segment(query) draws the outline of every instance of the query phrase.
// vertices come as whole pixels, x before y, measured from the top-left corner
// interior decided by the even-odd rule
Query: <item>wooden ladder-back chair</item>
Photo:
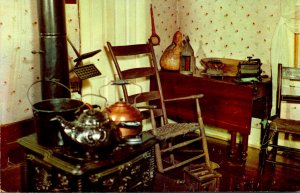
[[[266,128],[265,133],[263,137],[261,150],[260,161],[261,173],[263,173],[266,162],[273,163],[271,164],[275,167],[276,164],[286,166],[298,168],[300,169],[300,164],[299,160],[300,152],[300,148],[288,146],[283,143],[278,144],[279,133],[283,133],[285,135],[292,135],[292,137],[298,136],[298,144],[300,137],[300,117],[296,120],[287,118],[282,116],[282,105],[284,101],[287,105],[296,104],[300,105],[300,68],[287,67],[283,67],[281,63],[278,66],[278,74],[276,100],[276,115],[272,116]],[[298,153],[298,163],[293,161],[293,164],[281,161],[276,158],[278,150],[296,157]],[[290,85],[286,85],[285,81],[289,81]]]
[[[125,101],[129,103],[138,105],[141,104],[152,104],[147,107],[151,107],[143,112],[145,118],[150,118],[152,125],[152,132],[160,141],[155,147],[156,162],[158,171],[162,173],[187,164],[201,158],[203,163],[211,170],[213,164],[210,162],[207,144],[199,101],[203,96],[202,94],[179,98],[173,99],[164,99],[156,60],[152,44],[151,43],[131,45],[112,46],[110,42],[107,42],[107,46],[120,80],[133,80],[137,81],[142,79],[140,78],[150,79],[150,77],[156,79],[158,90],[152,90],[145,92],[130,95],[128,93],[128,85],[122,85]],[[165,106],[165,102],[177,101],[180,100],[195,100],[195,112],[198,118],[198,123],[168,123],[168,120]],[[197,155],[189,155],[187,159],[176,159],[174,151],[180,149],[195,142],[201,142],[199,146],[202,150],[197,149]],[[134,67],[126,65],[123,58],[134,58],[142,55],[149,56],[149,66],[145,67]],[[189,137],[186,141],[178,140],[174,140],[180,136],[184,136],[189,133],[193,133],[194,138]],[[155,107],[156,108],[150,108],[155,105],[150,101],[159,101]],[[157,123],[162,119],[161,124],[157,128]],[[168,163],[164,162],[168,159]],[[122,62],[119,61],[122,57]],[[174,141],[178,144],[173,144]],[[132,66],[132,60],[130,60]]]

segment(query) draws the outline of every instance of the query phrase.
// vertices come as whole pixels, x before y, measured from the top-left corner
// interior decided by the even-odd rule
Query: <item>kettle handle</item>
[[[81,100],[82,102],[82,98],[89,95],[92,96],[96,96],[101,98],[104,99],[105,102],[104,107],[108,106],[107,105],[107,100],[105,96],[104,98],[104,96],[91,93],[89,94],[83,94],[85,95],[81,96]]]
[[[142,91],[142,86],[137,84],[132,81],[130,81],[126,79],[117,79],[119,80],[115,80],[111,81],[105,85],[104,85],[101,87],[100,86],[99,93],[100,93],[101,88],[105,87],[106,86],[110,85],[121,86],[128,84],[131,84],[139,87],[140,89],[140,93],[135,96],[133,106],[136,107],[136,100],[140,95],[141,97],[141,94],[143,90]]]

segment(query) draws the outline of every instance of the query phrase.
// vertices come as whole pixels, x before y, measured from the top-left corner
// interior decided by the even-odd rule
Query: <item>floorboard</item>
[[[300,170],[298,169],[285,167],[278,165],[274,169],[271,164],[267,164],[264,174],[260,176],[259,167],[259,149],[249,147],[247,160],[244,166],[233,166],[228,164],[229,158],[228,159],[229,143],[218,139],[209,138],[208,143],[211,161],[218,163],[220,167],[217,171],[222,174],[220,186],[220,191],[292,191],[290,192],[300,191]],[[153,191],[155,192],[190,191],[190,185],[185,183],[183,179],[183,167],[163,174],[159,173],[156,174]],[[288,158],[282,157],[281,159],[287,160]],[[294,160],[289,160],[287,161],[294,162]]]

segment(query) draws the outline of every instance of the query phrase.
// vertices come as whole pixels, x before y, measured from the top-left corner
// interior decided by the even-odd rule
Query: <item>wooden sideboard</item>
[[[271,80],[268,78],[254,84],[250,83],[237,83],[234,77],[213,78],[202,76],[196,76],[180,74],[180,72],[160,71],[160,75],[164,97],[165,99],[195,94],[203,93],[204,97],[200,100],[201,108],[204,124],[212,125],[218,127],[228,130],[231,134],[230,153],[230,157],[239,160],[245,161],[247,156],[248,140],[251,129],[251,121],[252,117],[263,119],[267,118],[269,116],[271,108],[272,92],[272,87]],[[166,104],[167,113],[169,118],[178,121],[196,121],[196,115],[193,110],[195,104],[191,101],[186,101],[185,103],[179,102],[171,102]],[[236,136],[238,132],[242,137],[242,147],[241,154],[237,157]],[[155,87],[156,85],[151,81],[150,89]]]

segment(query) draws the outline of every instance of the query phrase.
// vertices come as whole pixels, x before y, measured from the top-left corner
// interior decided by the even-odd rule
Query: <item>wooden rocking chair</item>
[[[158,171],[162,173],[185,165],[194,161],[198,160],[198,163],[203,163],[210,169],[212,169],[212,164],[210,161],[204,128],[199,101],[203,96],[203,94],[171,99],[164,99],[156,60],[152,44],[151,43],[130,45],[112,46],[110,42],[107,42],[107,46],[120,80],[130,80],[134,79],[136,85],[139,81],[148,82],[150,78],[156,80],[158,90],[152,90],[145,92],[132,94],[128,94],[128,84],[122,85],[125,101],[138,106],[140,104],[145,105],[152,104],[143,110],[144,117],[150,119],[152,124],[152,128],[151,132],[161,141],[155,145],[155,152]],[[195,113],[198,118],[198,122],[194,123],[169,123],[168,120],[166,111],[165,102],[180,101],[180,100],[184,101],[189,100],[195,100]],[[189,148],[191,144],[196,142],[200,143],[196,147],[197,149],[193,153],[189,152],[183,154],[190,154],[186,156],[176,151],[185,147]],[[134,67],[132,64],[136,64],[133,59],[149,57],[142,61],[147,61],[147,67],[144,63],[142,67]],[[187,137],[187,133],[192,133],[191,137]],[[153,106],[153,101],[157,101]],[[176,157],[177,153],[181,156]],[[127,64],[131,62],[131,66]]]

